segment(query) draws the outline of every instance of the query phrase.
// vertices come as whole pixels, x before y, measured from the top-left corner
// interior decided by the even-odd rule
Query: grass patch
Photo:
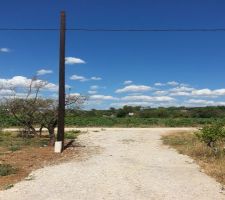
[[[11,145],[13,146],[9,147],[9,150],[13,152],[17,151],[21,149],[21,147],[17,145]]]
[[[36,137],[30,138],[24,138],[19,136],[18,133],[14,132],[0,132],[0,147],[8,150],[13,152],[16,151],[20,150],[25,147],[42,147],[48,145],[48,143],[49,139],[43,136],[44,137],[40,137],[34,138]]]
[[[207,174],[213,177],[219,182],[225,185],[225,152],[222,147],[215,155],[215,152],[209,147],[204,143],[199,140],[195,134],[191,133],[183,132],[185,133],[175,133],[170,135],[166,135],[162,137],[162,140],[164,144],[174,148],[180,153],[191,157],[199,164],[206,174]]]
[[[69,131],[65,132],[65,139],[76,139],[81,132],[80,130],[71,130],[73,131]]]
[[[7,164],[0,164],[0,176],[9,176],[7,175],[15,174],[17,170],[18,169],[13,168],[11,165]]]

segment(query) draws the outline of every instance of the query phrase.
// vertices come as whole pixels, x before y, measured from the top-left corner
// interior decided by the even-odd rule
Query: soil
[[[4,176],[0,177],[0,190],[3,190],[24,179],[28,177],[27,179],[33,178],[28,176],[31,172],[37,169],[47,166],[55,165],[63,162],[67,162],[71,160],[71,159],[76,160],[85,160],[91,155],[98,151],[97,147],[95,148],[90,148],[85,146],[79,145],[80,144],[75,142],[73,145],[68,148],[62,153],[58,154],[59,153],[54,153],[54,147],[29,147],[13,152],[9,151],[0,156],[0,164],[10,164],[16,169],[16,173],[8,176]]]

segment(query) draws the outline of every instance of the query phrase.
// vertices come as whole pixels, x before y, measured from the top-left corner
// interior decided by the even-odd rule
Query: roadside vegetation
[[[213,124],[218,121],[224,124],[225,120],[225,106],[212,107],[192,108],[179,107],[179,108],[172,107],[168,108],[147,108],[137,107],[125,106],[119,109],[112,108],[108,110],[83,110],[67,108],[66,113],[66,118],[65,120],[66,126],[71,127],[75,126],[76,127],[197,127],[201,127],[208,124]],[[4,107],[0,107],[0,123],[5,127],[19,127],[23,126],[13,115],[8,112],[5,112]],[[47,117],[45,121],[50,122],[50,116],[57,116],[50,113],[47,108],[45,116]],[[41,122],[37,120],[32,122],[33,126],[41,128]],[[81,99],[77,98],[75,102],[76,106],[82,105]],[[50,102],[52,101],[48,101],[47,106]],[[45,104],[47,102],[41,102]],[[44,115],[41,112],[40,115]]]
[[[52,164],[69,159],[75,156],[79,156],[79,146],[74,149],[74,141],[80,132],[78,131],[65,132],[65,148],[68,148],[61,154],[55,154],[53,148],[55,141],[55,129],[58,123],[58,103],[56,99],[52,98],[43,98],[40,92],[49,86],[47,82],[39,80],[35,77],[23,88],[20,87],[16,88],[9,85],[5,86],[10,95],[1,98],[0,107],[0,189],[6,189],[12,187],[12,184],[24,178],[33,170],[39,168],[48,164]],[[79,109],[86,99],[86,97],[79,95],[71,95],[67,94],[65,98],[66,107],[73,111]],[[15,132],[4,132],[4,128],[17,126],[19,131]]]
[[[207,125],[198,131],[193,133],[184,132],[180,133],[175,133],[168,135],[163,136],[162,139],[164,144],[169,146],[175,148],[179,153],[187,155],[191,157],[198,163],[205,173],[215,178],[219,182],[225,185],[225,130],[224,125],[218,122],[212,125]]]
[[[23,134],[20,132],[6,132],[0,131],[0,189],[7,189],[13,186],[13,184],[27,177],[30,172],[34,170],[42,167],[46,165],[54,164],[71,159],[72,158],[81,156],[81,149],[78,147],[74,148],[72,143],[77,137],[81,132],[78,130],[75,131],[70,131],[65,133],[65,145],[72,144],[61,154],[55,154],[53,148],[47,144],[49,144],[49,136],[47,132],[43,132],[42,136],[36,137],[31,135],[28,137],[23,137]]]
[[[27,85],[26,87],[22,88],[13,88],[6,86],[10,92],[10,96],[6,96],[1,99],[0,110],[0,127],[4,128],[9,127],[16,126],[22,128],[21,135],[22,137],[29,138],[33,137],[37,138],[42,136],[42,132],[43,128],[47,129],[49,138],[48,146],[54,146],[55,142],[55,129],[58,124],[58,100],[51,98],[43,98],[40,93],[43,90],[48,87],[48,83],[44,81],[39,80],[34,76]],[[73,95],[67,94],[65,98],[65,103],[66,107],[72,111],[80,109],[81,105],[86,101],[86,97],[79,95]]]

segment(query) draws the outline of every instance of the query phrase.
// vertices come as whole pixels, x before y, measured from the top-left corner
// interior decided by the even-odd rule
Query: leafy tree
[[[119,118],[126,117],[127,113],[125,110],[121,109],[119,109],[116,116]]]

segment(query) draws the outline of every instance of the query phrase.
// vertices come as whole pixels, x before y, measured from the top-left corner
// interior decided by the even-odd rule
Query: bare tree
[[[58,113],[58,101],[57,101],[53,99],[39,99],[38,104],[39,102],[38,110],[39,114],[38,115],[39,123],[40,125],[48,130],[50,139],[49,144],[51,146],[53,146],[55,142],[55,128],[57,127]],[[69,107],[71,108],[69,109],[80,109],[81,105],[85,102],[87,98],[84,96],[79,96],[66,96],[66,106]]]
[[[41,89],[44,88],[47,83],[47,82],[42,81],[38,80],[34,77],[35,78],[32,78],[29,84],[24,88],[22,89],[26,90],[22,93],[18,93],[17,90],[18,88],[13,87],[9,88],[12,91],[10,95],[6,97],[4,97],[4,100],[6,108],[13,117],[24,127],[28,134],[32,134],[36,136],[37,136],[37,132],[34,126],[37,124],[36,115],[37,117],[37,109],[38,95]]]
[[[27,135],[31,134],[38,137],[38,133],[34,126],[39,126],[39,131],[41,136],[42,129],[45,128],[48,130],[50,139],[49,141],[49,145],[53,146],[55,142],[55,129],[57,125],[58,111],[58,101],[54,99],[48,99],[39,97],[40,90],[44,88],[48,83],[44,81],[38,80],[34,77],[30,82],[22,96],[19,96],[17,92],[16,93],[16,88],[11,88],[13,95],[9,96],[10,97],[5,98],[5,104],[6,108],[14,117],[27,131]],[[81,106],[87,99],[86,97],[79,95],[66,95],[66,106],[72,109],[77,109],[81,107]]]

